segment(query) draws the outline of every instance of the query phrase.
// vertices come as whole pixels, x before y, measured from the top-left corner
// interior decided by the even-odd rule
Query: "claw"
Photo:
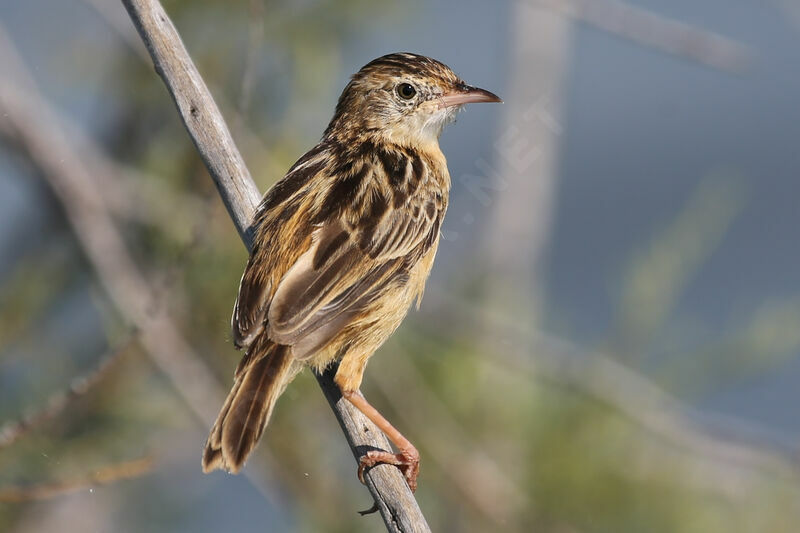
[[[379,511],[379,507],[376,501],[375,503],[373,503],[372,507],[366,510],[362,511],[358,511],[359,515],[364,516],[371,514],[372,514]]]
[[[403,474],[412,492],[415,492],[417,485],[417,479],[419,472],[419,454],[416,449],[412,449],[394,453],[376,450],[371,450],[361,457],[359,461],[358,473],[358,477],[362,484],[365,484],[364,476],[365,470],[379,464],[390,464],[398,467]]]
[[[371,450],[359,459],[358,479],[364,484],[364,474],[366,469],[381,463],[391,464],[397,466],[403,474],[412,492],[416,490],[420,455],[416,448],[373,407],[366,400],[358,390],[345,387],[337,381],[343,397],[347,400],[383,431],[389,439],[400,452],[396,454],[378,450]],[[335,380],[339,378],[338,370]]]

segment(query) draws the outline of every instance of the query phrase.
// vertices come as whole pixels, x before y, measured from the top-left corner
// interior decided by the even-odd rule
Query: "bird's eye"
[[[402,83],[397,86],[397,93],[401,98],[405,100],[409,100],[413,98],[416,94],[416,89],[411,84],[407,83]]]

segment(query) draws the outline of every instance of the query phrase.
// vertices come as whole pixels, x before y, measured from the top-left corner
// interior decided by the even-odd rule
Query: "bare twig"
[[[123,1],[153,59],[155,67],[171,94],[186,127],[214,181],[241,237],[249,249],[251,245],[250,225],[261,196],[232,138],[229,130],[214,100],[184,47],[170,19],[157,1]]]
[[[211,95],[189,56],[173,24],[157,0],[122,0],[153,59],[156,70],[162,78],[174,100],[186,127],[218,188],[237,229],[249,250],[252,245],[250,226],[260,195],[232,139],[228,129]],[[429,527],[403,477],[397,469],[384,465],[372,469],[366,475],[368,485],[389,531],[429,531]],[[340,396],[332,378],[336,369],[332,368],[317,378],[342,427],[355,456],[363,455],[365,447],[389,449],[389,444],[385,437],[363,414]]]
[[[251,63],[251,67],[245,66],[240,94],[238,102],[233,99],[225,100],[225,94],[216,94],[216,101],[226,114],[232,116],[233,132],[240,147],[245,146],[242,151],[263,154],[270,153],[270,148],[259,133],[252,130],[242,115],[241,109],[249,109],[248,105],[242,108],[243,99],[246,104],[250,96],[245,97],[245,92],[250,90],[246,86],[255,79],[255,64]],[[110,3],[105,0],[79,0],[91,7],[128,48],[136,58],[150,66],[152,61],[134,26],[130,24],[130,19],[121,5]],[[254,60],[257,51],[252,48],[259,43],[263,45],[263,11],[263,0],[251,0],[251,17],[261,18],[250,26],[248,41],[248,55],[245,59],[246,64]],[[268,167],[260,173],[265,176],[278,176],[287,169],[279,163],[270,159],[261,161],[262,165]],[[252,7],[256,3],[260,4],[256,7]]]
[[[746,69],[752,61],[752,53],[749,48],[723,36],[679,22],[618,0],[528,0],[534,5],[539,5],[589,24],[642,45],[649,46],[680,57],[686,58],[717,69],[738,73]]]
[[[85,394],[106,375],[108,371],[132,345],[135,338],[131,337],[121,345],[100,358],[96,366],[87,374],[74,378],[67,389],[51,396],[44,407],[23,417],[18,420],[6,422],[0,429],[0,449],[10,445],[36,427],[60,414],[72,402]]]
[[[147,474],[153,469],[155,461],[152,457],[147,456],[142,458],[105,466],[81,478],[64,481],[21,487],[10,487],[0,489],[0,502],[9,503],[19,503],[37,500],[43,500],[53,498],[62,495],[113,483],[122,480],[137,478]]]
[[[429,532],[430,528],[399,470],[389,465],[381,464],[368,470],[365,475],[365,481],[375,501],[375,509],[380,512],[388,531],[397,532]],[[321,375],[315,374],[326,398],[332,407],[353,454],[357,461],[369,449],[390,449],[390,444],[381,431],[347,401],[342,398],[340,391],[333,380],[337,366],[331,366]]]

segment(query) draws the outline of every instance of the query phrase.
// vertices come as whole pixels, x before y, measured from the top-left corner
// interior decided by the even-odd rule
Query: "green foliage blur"
[[[434,532],[532,531],[554,533],[795,532],[800,521],[800,482],[790,457],[754,442],[759,460],[726,455],[723,439],[701,441],[705,430],[688,420],[676,425],[643,422],[670,416],[672,405],[638,404],[625,382],[610,382],[625,410],[592,384],[593,371],[568,371],[554,363],[528,316],[483,304],[481,286],[491,284],[475,272],[463,271],[432,287],[425,301],[370,363],[363,388],[365,395],[419,447],[423,460],[418,498]],[[46,530],[63,518],[62,531],[71,531],[80,513],[97,513],[113,531],[205,531],[203,521],[224,513],[231,531],[382,531],[378,515],[360,517],[356,511],[370,507],[369,496],[355,478],[355,462],[312,376],[302,373],[284,394],[256,453],[268,457],[271,469],[255,472],[273,488],[273,501],[263,500],[244,476],[200,475],[200,453],[206,431],[137,344],[116,362],[105,377],[60,415],[0,451],[0,489],[77,480],[105,466],[147,454],[155,456],[155,470],[136,478],[39,501],[0,504],[0,531]],[[181,332],[226,388],[240,354],[231,345],[227,324],[247,254],[160,80],[135,45],[100,50],[86,39],[62,45],[80,47],[60,54],[83,56],[65,83],[81,89],[81,73],[92,68],[92,59],[106,53],[102,90],[103,105],[96,110],[97,139],[114,159],[139,172],[133,188],[150,203],[139,217],[119,221],[138,265],[148,274]],[[402,24],[413,5],[359,0],[234,2],[172,0],[164,3],[214,95],[260,188],[265,191],[315,140],[330,115],[340,87],[341,52],[362,25]],[[103,293],[54,200],[47,199],[38,207],[49,211],[46,230],[36,244],[25,246],[0,284],[0,420],[13,420],[42,406],[51,394],[92,368],[102,354],[123,340],[130,330]],[[744,187],[734,191],[709,175],[681,212],[630,257],[625,271],[612,284],[619,295],[615,327],[596,349],[637,375],[653,362],[641,359],[657,339],[681,339],[673,318],[676,300],[732,224],[748,195]],[[789,302],[771,302],[739,327],[737,334],[708,346],[676,346],[686,354],[664,368],[648,369],[670,393],[687,398],[771,367],[800,347],[796,325],[800,307],[797,297]],[[63,335],[88,336],[78,351],[61,344],[57,333],[41,334],[77,298],[102,327],[100,334],[67,327]],[[590,365],[591,354],[572,356],[569,366]],[[20,155],[14,163],[37,180]],[[640,407],[648,416],[630,415]]]

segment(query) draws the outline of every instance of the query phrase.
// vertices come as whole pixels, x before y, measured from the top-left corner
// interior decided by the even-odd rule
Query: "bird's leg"
[[[383,463],[391,464],[397,466],[404,475],[412,492],[416,491],[420,456],[418,450],[384,417],[370,404],[358,390],[346,390],[342,389],[342,396],[350,402],[377,426],[391,441],[398,448],[398,453],[376,450],[369,451],[360,458],[358,473],[359,480],[364,483],[364,469]]]

